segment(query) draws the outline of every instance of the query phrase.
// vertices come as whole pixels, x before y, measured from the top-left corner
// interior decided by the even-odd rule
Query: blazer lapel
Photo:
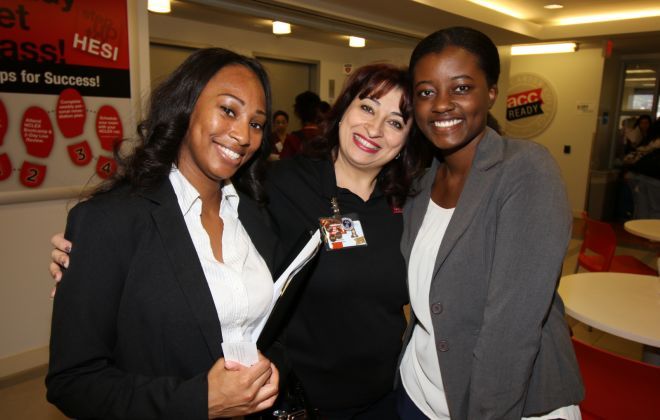
[[[146,198],[161,204],[152,211],[152,216],[163,241],[167,253],[171,261],[174,274],[199,325],[202,334],[206,341],[213,360],[222,356],[221,344],[222,340],[221,327],[211,293],[193,243],[184,220],[173,189],[169,181],[167,181],[155,191],[145,194]]]
[[[416,186],[419,193],[413,197],[408,199],[404,212],[405,223],[404,232],[405,237],[403,239],[401,249],[407,263],[408,261],[417,235],[420,229],[428,207],[433,182],[438,165],[438,161],[434,159],[431,166],[419,181],[418,185]]]
[[[471,170],[440,246],[436,260],[433,276],[435,277],[452,249],[470,224],[480,207],[480,203],[486,199],[497,181],[496,172],[496,165],[503,160],[504,148],[504,143],[499,135],[492,130],[488,128],[486,134],[479,143]]]

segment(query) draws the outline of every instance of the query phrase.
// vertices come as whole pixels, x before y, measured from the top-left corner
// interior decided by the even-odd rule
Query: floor
[[[67,418],[45,400],[45,389],[43,373],[38,373],[31,378],[22,380],[10,385],[0,387],[0,419],[7,420],[63,420]],[[568,317],[568,321],[576,337],[593,345],[637,360],[641,359],[642,345],[591,328]],[[657,256],[660,251],[660,244],[651,244],[625,232],[621,226],[614,226],[617,233],[617,239],[620,246],[617,250],[617,254],[626,254],[636,256],[651,266],[655,266]],[[580,221],[576,220],[574,227],[574,233],[568,249],[563,268],[563,275],[573,273],[576,267],[577,255],[580,247],[582,226]]]

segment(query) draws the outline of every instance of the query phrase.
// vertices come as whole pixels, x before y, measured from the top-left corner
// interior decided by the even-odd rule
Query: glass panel
[[[625,72],[621,109],[623,111],[651,111],[653,107],[654,94],[656,90],[657,76],[655,69],[649,66],[637,65],[628,65]]]

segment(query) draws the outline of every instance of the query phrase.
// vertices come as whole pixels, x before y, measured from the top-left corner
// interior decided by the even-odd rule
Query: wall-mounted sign
[[[505,129],[507,137],[528,139],[535,137],[542,133],[549,126],[553,119],[557,108],[557,95],[549,82],[540,76],[529,73],[521,73],[511,77],[507,94],[507,105]]]
[[[345,63],[343,66],[343,70],[345,75],[350,75],[353,69],[353,65],[350,63]]]
[[[94,174],[105,180],[117,166],[111,158],[113,146],[123,138],[125,125],[130,122],[131,102],[127,0],[86,0],[48,1],[2,0],[0,4],[0,158],[0,203],[6,197],[15,197],[17,193],[41,192],[48,189],[77,188],[100,181]]]

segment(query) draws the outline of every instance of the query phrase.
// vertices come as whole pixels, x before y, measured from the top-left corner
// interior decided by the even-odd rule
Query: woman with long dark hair
[[[262,231],[259,218],[242,211],[264,197],[258,169],[269,148],[264,135],[269,130],[270,90],[266,74],[258,61],[218,48],[196,51],[153,92],[147,119],[139,126],[136,150],[120,160],[116,177],[70,211],[65,235],[78,245],[71,252],[71,260],[55,298],[51,334],[49,371],[46,380],[48,400],[72,418],[203,419],[244,415],[272,406],[278,392],[278,372],[274,365],[260,354],[250,367],[225,362],[223,346],[243,343],[266,312],[272,297],[272,279],[265,259],[275,240],[260,233],[250,236],[245,230]],[[239,197],[237,189],[248,193]]]

